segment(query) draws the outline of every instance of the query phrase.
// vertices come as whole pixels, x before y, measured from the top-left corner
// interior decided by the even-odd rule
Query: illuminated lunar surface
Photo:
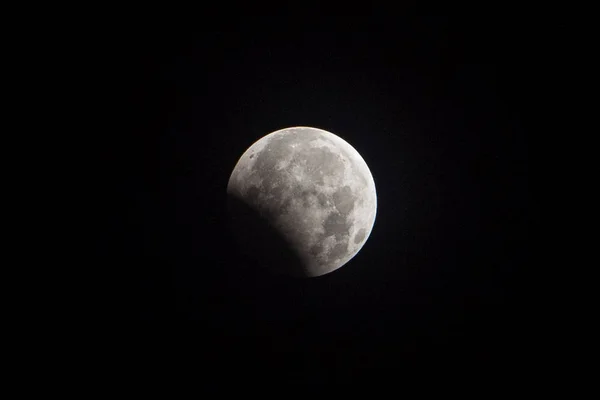
[[[244,252],[258,262],[277,272],[298,277],[314,277],[329,273],[341,267],[354,257],[364,245],[370,234],[376,217],[377,201],[374,180],[367,165],[358,152],[348,143],[332,133],[319,129],[307,127],[292,127],[270,133],[253,144],[240,158],[231,175],[227,189],[232,228]]]

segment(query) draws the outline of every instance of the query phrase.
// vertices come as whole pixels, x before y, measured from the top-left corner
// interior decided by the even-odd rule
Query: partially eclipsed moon
[[[227,189],[233,231],[246,253],[278,272],[301,277],[313,277],[329,273],[341,267],[356,255],[370,235],[376,216],[377,201],[374,180],[364,160],[352,146],[338,136],[324,130],[307,127],[292,127],[270,133],[253,144],[240,158],[231,175]]]

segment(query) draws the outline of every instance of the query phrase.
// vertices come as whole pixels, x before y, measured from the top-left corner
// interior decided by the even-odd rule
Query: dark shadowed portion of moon
[[[235,223],[234,232],[238,241],[242,246],[242,250],[248,257],[255,258],[259,254],[261,264],[275,272],[280,272],[295,277],[305,277],[303,261],[294,249],[293,245],[274,227],[270,224],[268,219],[261,216],[259,212],[242,199],[229,195],[228,200],[228,206],[232,219]]]
[[[376,196],[374,182],[367,165],[358,153],[346,142],[331,133],[316,128],[296,127],[282,130],[269,134],[252,145],[242,156],[233,171],[227,189],[232,226],[237,239],[247,254],[280,273],[304,277],[324,275],[340,267],[349,261],[363,246],[371,231],[376,215]]]

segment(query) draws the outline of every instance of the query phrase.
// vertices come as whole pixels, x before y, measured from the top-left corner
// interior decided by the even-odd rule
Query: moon
[[[227,188],[228,206],[232,230],[243,252],[261,264],[276,272],[297,277],[316,277],[335,271],[350,261],[361,249],[370,235],[376,218],[377,200],[374,180],[366,163],[357,151],[348,143],[334,134],[321,129],[309,127],[290,127],[270,133],[257,141],[245,151],[238,161],[230,177]]]

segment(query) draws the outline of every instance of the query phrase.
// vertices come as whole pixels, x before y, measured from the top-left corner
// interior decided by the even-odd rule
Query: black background
[[[406,19],[387,25],[365,22],[364,18],[336,18],[323,23],[274,26],[269,18],[242,25],[231,24],[216,31],[149,24],[131,25],[96,39],[98,74],[90,78],[104,102],[96,121],[101,130],[90,147],[97,173],[94,212],[98,228],[92,269],[110,284],[100,296],[98,320],[116,327],[153,323],[153,331],[169,331],[159,343],[166,346],[194,342],[203,349],[201,361],[224,373],[235,364],[264,369],[269,372],[316,371],[319,376],[344,376],[396,368],[398,364],[448,354],[491,363],[511,359],[523,345],[524,299],[520,290],[528,265],[528,133],[524,115],[530,94],[531,62],[527,29],[516,21],[469,21],[438,17]],[[356,257],[336,272],[309,280],[283,279],[260,270],[240,256],[227,229],[225,187],[237,160],[252,143],[274,130],[297,125],[318,127],[333,132],[352,144],[366,161],[374,177],[378,196],[378,213],[371,236]]]

